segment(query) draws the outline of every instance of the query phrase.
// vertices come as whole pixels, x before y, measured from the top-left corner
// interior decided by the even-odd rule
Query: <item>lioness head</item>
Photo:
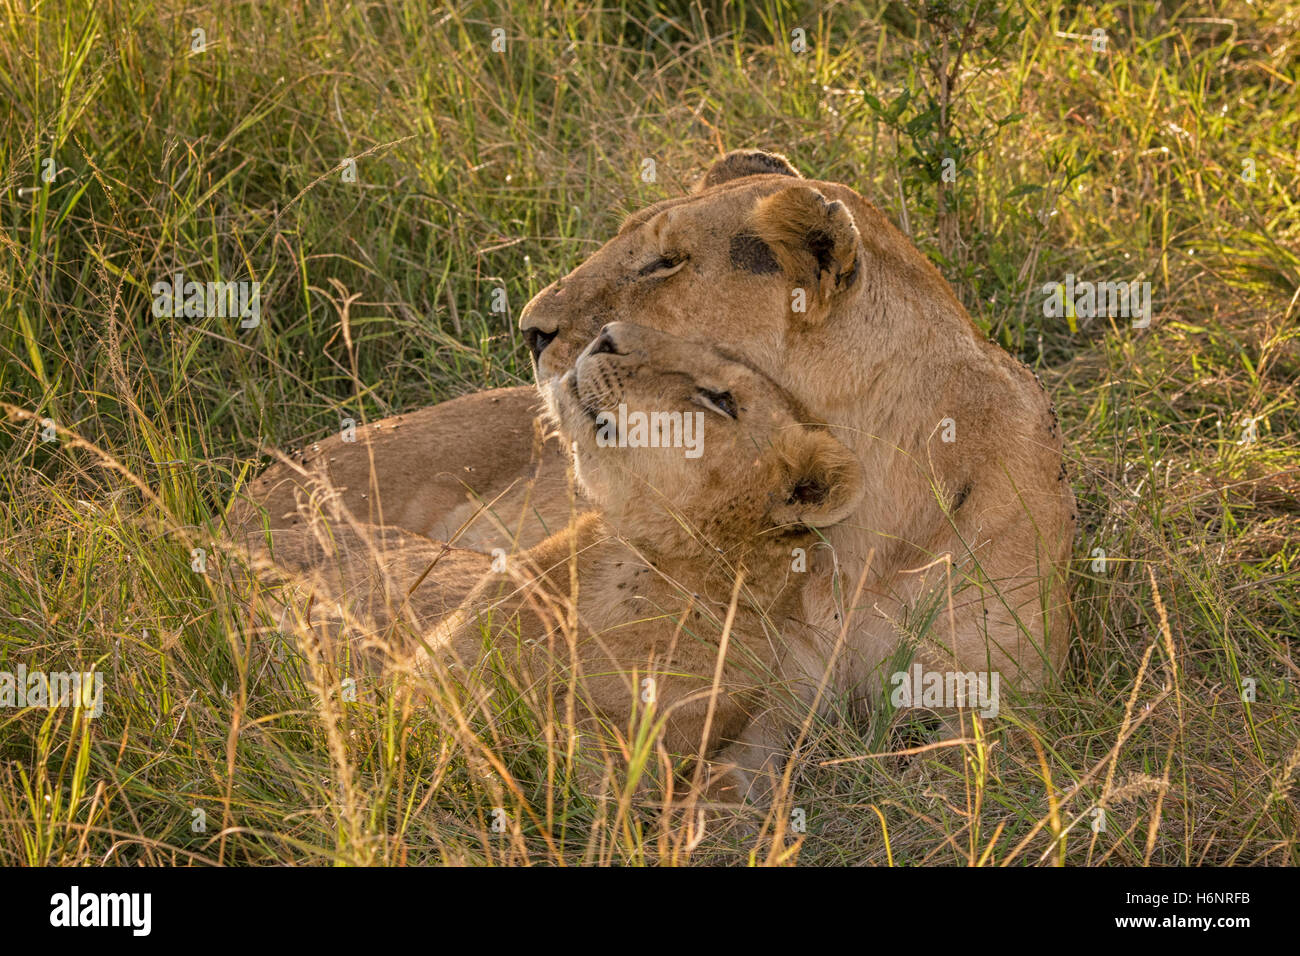
[[[839,522],[857,507],[863,488],[862,469],[855,456],[820,425],[812,422],[772,380],[710,346],[618,321],[605,326],[551,391],[553,412],[566,438],[573,442],[578,478],[611,523],[640,546],[681,554],[692,549],[752,549],[760,538],[786,547],[791,540]]]
[[[942,280],[878,211],[845,185],[805,181],[783,157],[758,151],[737,151],[716,162],[693,194],[659,202],[627,218],[617,235],[572,272],[537,294],[522,311],[521,324],[541,384],[564,374],[602,326],[613,321],[630,321],[680,336],[704,339],[732,352],[773,379],[813,411],[824,416],[839,400],[851,402],[871,381],[870,358],[884,359],[889,317],[883,283],[906,285],[915,270],[928,270],[927,283],[943,286]],[[859,300],[877,303],[882,314],[870,329],[862,319]],[[834,374],[835,389],[826,388],[827,376]]]

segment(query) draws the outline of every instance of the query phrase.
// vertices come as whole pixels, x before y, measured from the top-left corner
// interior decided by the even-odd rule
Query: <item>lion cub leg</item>
[[[737,737],[707,762],[707,780],[705,795],[712,802],[737,805],[744,804],[763,809],[768,808],[778,787],[787,757],[787,725],[770,710],[753,719]]]

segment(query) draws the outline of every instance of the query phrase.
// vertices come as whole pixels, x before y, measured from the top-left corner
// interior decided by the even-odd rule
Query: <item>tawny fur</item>
[[[863,490],[862,468],[845,447],[807,417],[766,378],[695,343],[619,322],[604,331],[616,352],[587,351],[551,394],[554,419],[572,448],[585,491],[599,510],[514,559],[509,584],[488,578],[428,640],[437,661],[455,664],[469,686],[489,686],[479,668],[503,665],[549,687],[562,702],[574,680],[577,713],[629,740],[634,715],[665,720],[664,746],[673,754],[710,758],[708,789],[715,798],[763,800],[780,759],[790,712],[782,706],[791,682],[808,685],[822,676],[797,673],[780,633],[798,606],[803,574],[792,554],[813,547],[822,532],[852,513]],[[601,447],[591,413],[615,410],[621,404],[628,410],[701,416],[700,457],[689,458],[682,448]],[[737,409],[735,420],[699,404],[700,392],[727,393]],[[649,678],[654,707],[644,700]],[[565,626],[572,608],[577,631]],[[728,648],[719,666],[724,629]],[[735,596],[731,627],[724,625]]]
[[[699,344],[635,325],[615,323],[602,335],[609,352],[589,348],[551,394],[552,418],[571,447],[587,497],[599,508],[528,550],[500,559],[445,547],[394,529],[374,529],[371,539],[352,529],[308,536],[291,528],[272,533],[278,565],[305,574],[322,605],[313,616],[315,627],[340,624],[345,611],[355,633],[379,642],[400,616],[422,638],[413,663],[428,679],[478,692],[497,686],[492,671],[576,718],[600,736],[633,739],[635,720],[663,721],[664,752],[706,761],[705,786],[714,799],[762,801],[770,790],[792,711],[782,706],[794,685],[813,686],[823,675],[798,673],[780,634],[797,609],[808,562],[795,559],[856,508],[863,489],[862,468],[850,452],[762,375]],[[693,415],[695,447],[609,447],[598,442],[597,412]],[[480,581],[452,614],[448,602],[456,591],[439,578]],[[728,408],[713,407],[705,396],[724,394]]]
[[[1001,671],[1004,687],[1039,688],[1059,671],[1067,647],[1066,573],[1074,530],[1074,501],[1062,464],[1062,443],[1049,398],[1027,368],[981,336],[943,278],[879,210],[845,185],[793,178],[787,164],[749,152],[720,159],[696,192],[636,212],[605,247],[529,301],[520,320],[526,335],[554,335],[536,362],[541,390],[549,390],[606,322],[621,320],[709,342],[769,376],[814,417],[824,420],[865,466],[866,493],[855,513],[827,533],[836,571],[809,575],[797,619],[782,636],[811,672],[828,661],[847,615],[848,645],[835,658],[832,692],[870,696],[880,685],[882,666],[901,643],[918,640],[918,610],[938,602],[940,609],[920,640],[919,657],[931,667]],[[320,443],[345,502],[373,515],[363,489],[382,486],[385,522],[450,538],[485,500],[508,521],[474,521],[458,541],[478,549],[536,544],[569,508],[563,448],[534,438],[529,400],[517,389],[436,406],[392,441],[381,444],[366,430],[357,444]],[[267,476],[281,490],[254,494],[273,503],[271,524],[300,519],[301,480],[282,467]],[[685,265],[664,279],[642,271],[665,256],[686,257]],[[845,607],[870,556],[874,554],[857,605]],[[807,311],[794,311],[798,289],[805,291]],[[943,442],[947,418],[956,441]],[[764,245],[778,267],[765,267]]]

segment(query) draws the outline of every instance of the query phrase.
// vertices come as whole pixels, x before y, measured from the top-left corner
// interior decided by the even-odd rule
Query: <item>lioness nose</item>
[[[556,337],[557,331],[545,332],[534,327],[523,329],[525,341],[532,354],[534,361],[538,360],[542,352]]]

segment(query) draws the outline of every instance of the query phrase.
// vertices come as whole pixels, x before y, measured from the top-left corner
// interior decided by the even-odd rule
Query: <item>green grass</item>
[[[954,190],[959,242],[939,241],[936,185],[919,171],[915,137],[871,111],[921,82],[930,29],[897,3],[745,6],[551,3],[548,16],[495,4],[283,5],[4,1],[0,18],[0,394],[7,416],[0,428],[0,669],[102,670],[106,712],[89,722],[70,710],[0,709],[0,863],[749,862],[944,864],[1300,864],[1300,675],[1294,658],[1300,629],[1300,216],[1296,154],[1299,4],[1029,4],[1012,43],[970,59],[952,111],[960,130],[989,139],[965,157]],[[980,744],[883,757],[930,739],[902,714],[833,712],[813,725],[797,756],[789,805],[805,810],[808,831],[771,840],[726,836],[692,848],[677,829],[547,784],[557,765],[534,711],[520,703],[491,726],[461,725],[364,680],[355,704],[321,691],[337,663],[299,643],[283,655],[260,635],[211,523],[241,483],[270,460],[265,451],[331,432],[345,415],[364,420],[531,377],[515,321],[524,301],[611,236],[623,213],[688,188],[719,149],[755,145],[786,152],[807,175],[850,183],[913,231],[985,331],[1035,367],[1058,404],[1081,524],[1073,569],[1073,649],[1064,685],[1041,703],[986,723]],[[1041,286],[1066,276],[1153,282],[1152,326],[1043,319]],[[189,278],[261,281],[263,324],[152,316],[150,284],[179,270]],[[212,574],[190,572],[192,547],[211,551]],[[789,50],[794,27],[807,30],[808,52]],[[1107,30],[1105,54],[1076,37]],[[492,831],[493,808],[507,810],[507,833]],[[344,158],[356,156],[357,183],[342,179]],[[495,27],[508,37],[504,54],[489,49]],[[1256,680],[1256,701],[1242,702],[1242,679]],[[640,179],[643,159],[655,159],[656,182]],[[503,286],[509,311],[490,310]],[[47,417],[58,441],[39,440]]]

